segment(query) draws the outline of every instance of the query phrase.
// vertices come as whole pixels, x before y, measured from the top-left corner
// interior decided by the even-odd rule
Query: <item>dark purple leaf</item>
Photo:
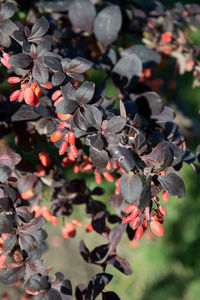
[[[125,231],[126,231],[127,224],[123,223],[121,224],[120,224],[114,227],[111,231],[109,235],[109,239],[112,246],[112,248],[115,252],[117,246],[121,240]]]
[[[163,110],[164,106],[164,104],[162,100],[158,94],[154,92],[148,92],[141,94],[136,100],[136,102],[139,108],[140,113],[148,117],[151,116],[151,117],[159,115]]]
[[[122,16],[121,11],[118,5],[111,5],[100,11],[100,12],[97,16],[94,22],[94,33],[96,37],[102,44],[105,48],[117,39],[119,30],[120,30],[122,23]]]
[[[79,300],[86,300],[85,297],[85,295],[87,287],[83,284],[78,284],[80,285],[76,286],[75,293],[76,299]]]
[[[142,191],[142,184],[141,180],[139,176],[135,174],[123,174],[120,180],[119,185],[121,194],[126,201],[130,203],[132,203],[138,199],[139,198]]]
[[[11,44],[11,40],[9,36],[7,34],[0,30],[0,45],[1,45],[6,48],[9,48]]]
[[[88,285],[86,296],[86,299],[94,300],[102,291],[105,287],[111,280],[113,276],[107,273],[98,273],[100,274],[96,274],[90,281]]]
[[[70,280],[66,279],[62,282],[62,283],[60,291],[62,294],[70,296],[72,295],[72,286]],[[66,300],[73,299],[69,297],[70,298],[66,298]]]
[[[85,104],[90,102],[94,94],[95,86],[96,85],[92,82],[85,81],[81,86],[82,87],[79,87],[76,91],[75,95],[77,102],[81,103],[85,103]]]
[[[104,244],[97,247],[96,247],[91,251],[89,256],[90,256],[91,261],[99,261],[103,259],[107,254],[109,250],[110,244],[108,243],[109,244]]]
[[[42,217],[38,217],[33,219],[27,224],[24,224],[23,226],[23,230],[21,230],[21,232],[30,234],[30,233],[35,231],[41,229],[45,223],[44,218]]]
[[[16,5],[14,3],[8,2],[6,3],[1,7],[0,12],[0,16],[5,19],[8,19],[12,17],[15,13],[17,9]]]
[[[123,206],[124,206],[124,200],[122,196],[120,195],[111,195],[109,198],[109,203],[114,210],[116,211],[118,215],[121,215],[121,211]]]
[[[112,255],[108,257],[106,261],[106,264],[110,264],[121,272],[125,274],[126,275],[131,275],[132,273],[132,269],[129,263],[124,259],[120,258],[121,257],[114,255]]]
[[[36,122],[36,128],[38,132],[41,136],[43,134],[47,135],[53,133],[56,129],[56,124],[51,120],[47,118],[40,118],[40,120]]]
[[[185,186],[183,180],[177,175],[173,173],[171,173],[164,175],[160,175],[158,176],[158,180],[161,184],[164,189],[165,190],[169,193],[174,196],[176,196],[179,198],[183,198],[185,195]]]
[[[120,116],[114,116],[116,117],[112,117],[110,120],[106,121],[108,120],[103,121],[102,126],[103,131],[107,134],[110,134],[118,132],[122,130],[126,124],[126,119],[125,119]]]
[[[8,235],[5,240],[3,244],[3,247],[4,251],[12,251],[12,250],[14,247],[17,241],[17,238],[15,234],[8,234]]]
[[[149,206],[151,201],[151,191],[150,178],[152,177],[149,177],[147,182],[144,186],[141,193],[139,200],[138,207],[140,209],[144,209],[144,208]]]
[[[45,56],[44,59],[44,64],[51,69],[55,71],[62,71],[62,67],[60,61],[55,57],[49,56]]]
[[[20,161],[21,159],[20,155],[14,152],[10,147],[6,146],[0,146],[0,163],[4,165],[12,167],[13,165],[17,165]]]
[[[134,54],[130,54],[132,55],[127,55],[121,58],[114,67],[112,71],[113,82],[121,88],[130,88],[136,84],[139,78],[142,71],[142,64],[139,58]]]
[[[166,142],[161,142],[154,148],[152,152],[146,155],[144,155],[141,157],[145,162],[147,166],[148,167],[154,169],[157,173],[166,168],[170,166],[173,160],[173,156]]]
[[[14,232],[14,228],[12,223],[9,221],[8,217],[4,216],[5,215],[0,215],[0,231],[1,235],[3,233],[12,233]]]
[[[29,55],[22,53],[17,53],[19,54],[15,54],[10,57],[9,61],[8,61],[10,65],[11,65],[15,68],[28,68],[30,65],[32,61],[32,59]]]
[[[78,107],[79,106],[77,102],[73,100],[67,99],[66,101],[65,99],[59,103],[58,104],[56,107],[56,111],[57,111],[63,114],[69,114],[74,112]]]
[[[7,19],[8,20],[4,20],[2,24],[0,26],[1,30],[5,33],[9,35],[10,35],[15,31],[18,29],[16,25],[11,20]]]
[[[99,129],[100,129],[100,128],[102,121],[102,112],[96,107],[92,105],[87,105],[86,108],[85,112],[85,116],[88,122],[91,126],[96,128]]]
[[[2,183],[7,180],[10,176],[12,172],[10,168],[8,166],[4,165],[3,165],[1,166],[0,167],[0,182],[2,182]]]
[[[69,9],[69,18],[73,26],[74,26],[81,29],[82,30],[91,33],[92,31],[93,24],[96,14],[95,8],[93,4],[92,4],[90,0],[74,0],[70,6]]]
[[[57,289],[51,288],[49,292],[48,293],[48,300],[62,300],[62,296],[60,295],[59,291],[55,290]]]
[[[34,64],[32,72],[33,74],[34,79],[37,81],[41,84],[46,84],[48,82],[49,78],[49,73],[47,68],[45,67],[44,66],[38,59]]]
[[[26,234],[19,234],[19,244],[22,251],[23,249],[27,251],[28,252],[29,252],[35,249],[36,247],[34,238],[30,235]]]
[[[23,121],[35,120],[39,118],[40,116],[34,111],[32,107],[25,104],[24,104],[22,105],[21,105],[17,111],[12,115],[11,120],[12,122]]]
[[[77,74],[83,73],[87,71],[92,67],[93,63],[81,57],[77,57],[72,60],[71,60],[67,58],[63,59],[61,63],[62,63],[63,71],[68,74],[79,73]]]
[[[58,72],[54,73],[51,79],[52,83],[53,86],[57,86],[62,84],[66,77],[64,73],[62,72]]]
[[[120,300],[120,299],[116,293],[111,291],[107,291],[109,292],[102,292],[102,296],[103,296],[102,300]]]
[[[40,37],[44,36],[47,32],[49,28],[49,24],[47,20],[46,19],[42,17],[43,18],[38,19],[34,25],[33,26],[31,30],[31,34],[29,38],[31,41],[31,39]]]
[[[105,214],[105,212],[103,211],[98,212],[93,218],[92,221],[92,226],[95,231],[100,234],[105,233],[106,231]]]
[[[121,167],[127,172],[131,171],[134,167],[135,165],[135,161],[130,150],[124,147],[120,146],[111,146],[113,147],[108,146],[111,148],[110,151],[111,154],[114,159],[116,160],[120,167]]]
[[[108,158],[108,153],[104,150],[98,150],[98,149],[91,146],[90,149],[90,157],[92,161],[93,164],[98,168],[102,169],[106,167],[108,163],[109,157]]]
[[[143,68],[150,68],[154,66],[155,65],[160,63],[161,59],[160,55],[155,52],[155,51],[150,49],[143,45],[135,45],[131,47],[126,49],[121,53],[124,55],[135,54],[139,57],[142,62],[143,66]]]
[[[80,241],[80,245],[79,247],[80,253],[83,258],[86,262],[89,262],[90,251],[89,250],[86,246],[83,240]]]
[[[0,281],[5,284],[11,284],[15,283],[19,281],[20,275],[24,270],[25,267],[23,266],[18,266],[20,267],[16,267],[14,268],[8,269],[5,271],[0,275]]]
[[[31,275],[29,279],[25,282],[25,288],[32,292],[36,292],[41,290],[43,288],[41,284],[41,276],[40,276],[36,274],[32,275]]]
[[[20,193],[23,193],[31,189],[34,185],[37,180],[37,176],[33,175],[26,175],[28,176],[23,176],[20,178],[19,179],[17,183],[18,183],[18,189]]]

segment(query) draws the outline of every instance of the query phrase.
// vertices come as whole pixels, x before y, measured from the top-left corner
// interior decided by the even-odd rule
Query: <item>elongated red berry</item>
[[[135,238],[136,240],[140,240],[142,238],[143,232],[143,227],[141,226],[139,226],[136,231],[135,234]]]
[[[167,191],[163,191],[162,196],[163,203],[164,201],[165,203],[169,201],[169,195]]]
[[[68,158],[70,157],[65,157],[64,159],[63,157],[62,164],[61,162],[62,167],[66,167],[70,165],[74,162],[74,159]]]
[[[166,210],[163,206],[159,205],[158,208],[159,213],[163,216],[166,216],[167,215],[167,211]]]
[[[132,221],[133,219],[131,215],[128,216],[123,219],[123,221],[124,223],[128,223]]]
[[[14,84],[18,83],[22,80],[21,79],[20,77],[9,77],[8,80],[9,83]]]
[[[39,99],[42,95],[42,91],[39,86],[36,86],[35,90],[34,91],[35,94]]]
[[[57,225],[58,223],[58,218],[57,217],[52,215],[52,217],[51,221],[53,225]]]
[[[69,222],[70,223],[66,223],[65,228],[67,232],[69,237],[74,237],[76,234],[76,229],[75,225]]]
[[[64,155],[67,149],[68,145],[68,143],[64,141],[64,143],[63,141],[59,149],[59,153],[60,155]]]
[[[51,160],[49,155],[47,154],[49,153],[44,152],[40,152],[39,154],[39,158],[41,162],[44,167],[47,167],[51,164]]]
[[[118,185],[115,189],[115,193],[116,195],[120,195],[121,191],[120,193],[120,189]]]
[[[32,106],[34,104],[35,96],[33,90],[29,87],[25,89],[24,92],[24,100],[26,103],[27,104]]]
[[[93,231],[92,223],[90,221],[85,227],[86,232],[90,232]]]
[[[64,97],[62,97],[58,98],[54,103],[55,108],[60,102],[64,100]]]
[[[13,92],[10,96],[10,101],[14,101],[19,97],[21,93],[20,90],[17,90]]]
[[[4,58],[8,61],[10,59],[10,55],[8,53],[4,52],[3,55]]]
[[[71,116],[71,114],[63,114],[59,112],[57,112],[57,114],[58,118],[64,121],[64,120],[68,120]]]
[[[32,188],[27,191],[22,193],[21,194],[22,199],[26,200],[34,196],[34,192]]]
[[[78,151],[75,145],[71,144],[70,147],[70,151],[74,158],[75,156],[75,158],[78,157]]]
[[[76,144],[75,143],[75,136],[74,132],[70,131],[68,134],[68,141],[70,145]]]
[[[126,213],[130,213],[131,212],[137,208],[136,205],[132,204],[128,204],[130,205],[126,206],[125,211]]]
[[[63,121],[64,122],[62,122],[58,125],[59,129],[62,129],[66,127],[67,123]]]
[[[102,182],[102,178],[100,173],[96,171],[95,174],[95,180],[97,184],[100,184]]]
[[[150,226],[151,229],[154,234],[158,236],[162,236],[164,233],[164,228],[160,222],[153,220],[155,221],[151,221]]]
[[[77,163],[75,163],[73,167],[73,171],[76,175],[79,171],[79,164]]]
[[[18,97],[18,101],[21,102],[24,100],[24,92],[23,89]]]
[[[55,91],[52,95],[52,97],[51,97],[53,101],[57,100],[62,94],[60,90]]]
[[[59,130],[56,131],[52,134],[50,138],[51,142],[55,142],[54,143],[58,141],[62,138],[63,133]]]
[[[131,215],[132,219],[135,219],[137,216],[139,212],[139,209],[137,207],[132,211]]]
[[[41,86],[47,89],[51,89],[52,87],[50,83],[50,82],[45,83],[47,84],[41,84]]]
[[[139,216],[135,218],[132,223],[132,228],[135,229],[138,227],[140,221],[140,217]]]
[[[114,180],[113,176],[108,172],[103,172],[103,175],[105,179],[109,182],[113,182]]]
[[[6,68],[10,69],[12,67],[5,58],[1,58],[1,62],[3,66],[4,65]]]
[[[109,160],[107,165],[106,168],[107,170],[111,170],[112,168],[112,166],[110,160]]]

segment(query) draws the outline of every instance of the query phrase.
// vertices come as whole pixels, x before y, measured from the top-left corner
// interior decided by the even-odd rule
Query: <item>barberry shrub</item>
[[[185,61],[184,69],[180,64],[180,73],[194,69],[195,81],[199,78],[198,64],[195,49],[192,44],[184,48],[186,37],[181,29],[183,19],[193,26],[197,26],[199,21],[200,5],[186,6],[178,4],[166,13],[163,5],[157,1],[151,5],[144,1],[118,1],[123,3],[116,5],[115,1],[105,1],[76,0],[72,1],[1,1],[0,22],[1,80],[8,88],[1,91],[0,100],[1,111],[0,118],[1,137],[0,152],[0,235],[0,266],[1,272],[0,281],[6,284],[23,284],[27,295],[23,299],[37,295],[38,299],[63,299],[92,300],[101,294],[103,300],[117,300],[121,298],[114,292],[104,289],[112,279],[112,275],[106,272],[108,264],[129,276],[132,272],[130,264],[118,255],[117,248],[123,236],[127,235],[130,240],[140,240],[147,229],[160,238],[164,233],[164,220],[167,214],[165,206],[170,194],[182,198],[185,194],[185,184],[177,173],[185,161],[198,173],[199,167],[195,162],[196,157],[187,148],[178,126],[174,121],[175,114],[172,109],[164,104],[162,98],[156,93],[162,81],[152,84],[152,73],[162,62],[161,54],[170,55]],[[105,243],[89,250],[83,240],[80,241],[80,254],[86,262],[100,266],[100,273],[93,276],[87,285],[79,284],[73,292],[70,279],[64,279],[64,275],[58,272],[53,276],[48,273],[52,270],[45,267],[41,258],[47,233],[43,228],[46,221],[56,226],[61,216],[65,219],[61,232],[64,238],[73,238],[82,225],[81,221],[73,218],[73,208],[78,205],[83,207],[88,222],[84,230],[103,236]],[[116,191],[104,203],[94,198],[104,194],[104,189],[100,185],[103,178],[114,185]],[[46,185],[52,192],[48,205],[43,203],[43,192]],[[66,179],[65,171],[69,169],[82,175],[70,181]],[[89,174],[91,180],[95,180],[97,186],[90,190],[86,183],[85,174]],[[107,89],[109,81],[116,96],[109,96]],[[129,35],[141,41],[130,45]],[[24,20],[20,19],[19,10],[25,13]],[[10,145],[8,135],[13,137]]]

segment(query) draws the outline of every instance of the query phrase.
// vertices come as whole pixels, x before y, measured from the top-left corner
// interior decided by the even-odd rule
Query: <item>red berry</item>
[[[70,152],[72,153],[73,157],[76,157],[74,158],[78,157],[78,151],[75,145],[70,145]]]
[[[121,191],[120,193],[120,189],[118,185],[115,189],[115,193],[116,195],[120,195]]]
[[[50,138],[51,142],[55,142],[54,143],[58,141],[62,138],[63,133],[59,130],[56,131],[52,134]]]
[[[93,231],[92,223],[90,223],[92,222],[88,223],[85,227],[86,232],[90,232]]]
[[[128,204],[130,205],[126,206],[125,211],[126,213],[130,213],[131,212],[134,210],[136,209],[134,208],[138,208],[133,204]]]
[[[68,141],[70,145],[76,144],[75,143],[75,136],[74,132],[70,131],[68,134]]]
[[[62,94],[60,90],[55,91],[52,95],[52,97],[51,97],[53,101],[57,100]]]
[[[32,106],[34,104],[35,98],[34,100],[35,96],[33,90],[29,87],[25,89],[24,92],[24,100],[26,103],[27,104]]]
[[[72,223],[66,223],[65,228],[67,232],[69,237],[74,237],[76,234],[76,228],[74,224]]]
[[[140,240],[142,238],[143,232],[143,227],[141,226],[139,226],[136,231],[135,234],[135,236],[136,240]]]
[[[132,211],[131,215],[132,219],[135,219],[137,216],[139,212],[139,209],[137,207]]]
[[[19,97],[21,93],[20,90],[17,90],[13,92],[10,96],[10,101],[14,101]]]
[[[108,172],[103,172],[103,175],[105,179],[109,182],[113,182],[114,180],[113,176]]]
[[[151,221],[150,226],[151,229],[154,234],[158,236],[162,236],[164,233],[164,229],[161,223],[157,221],[153,220],[155,221]]]
[[[9,77],[8,80],[8,82],[13,84],[18,83],[21,81],[21,78],[17,77]]]
[[[79,167],[78,163],[75,163],[73,167],[73,171],[76,175],[79,171]]]
[[[138,217],[135,218],[132,223],[132,228],[135,229],[138,227],[140,219],[139,215]]]
[[[102,182],[102,178],[100,173],[97,171],[95,173],[95,180],[97,184],[100,184]]]
[[[21,193],[21,195],[22,199],[26,200],[34,196],[34,192],[33,189],[29,189],[28,191]]]
[[[41,84],[41,86],[47,89],[51,89],[52,87],[50,83],[48,82],[45,84]]]
[[[166,43],[169,43],[171,41],[172,37],[172,33],[170,32],[166,32],[162,34],[161,37],[162,41]]]
[[[159,205],[158,208],[159,213],[163,216],[166,216],[167,212],[165,208],[163,206]]]
[[[3,66],[4,65],[6,68],[10,69],[12,67],[5,58],[1,58],[1,62]]]
[[[53,225],[57,225],[58,223],[58,218],[56,216],[52,216],[52,217],[51,221]]]
[[[64,99],[65,98],[62,97],[58,98],[54,103],[55,108],[60,102],[64,100]]]
[[[24,97],[24,92],[23,89],[18,97],[18,101],[21,102],[23,101]]]
[[[59,149],[59,153],[60,155],[64,155],[67,149],[68,145],[68,143],[64,141],[64,143],[63,141]]]
[[[39,154],[39,158],[41,162],[44,167],[48,167],[51,163],[51,161],[50,157],[47,153],[43,152],[40,152]]]
[[[163,203],[164,201],[165,203],[169,201],[169,195],[167,191],[163,191],[162,196]]]

